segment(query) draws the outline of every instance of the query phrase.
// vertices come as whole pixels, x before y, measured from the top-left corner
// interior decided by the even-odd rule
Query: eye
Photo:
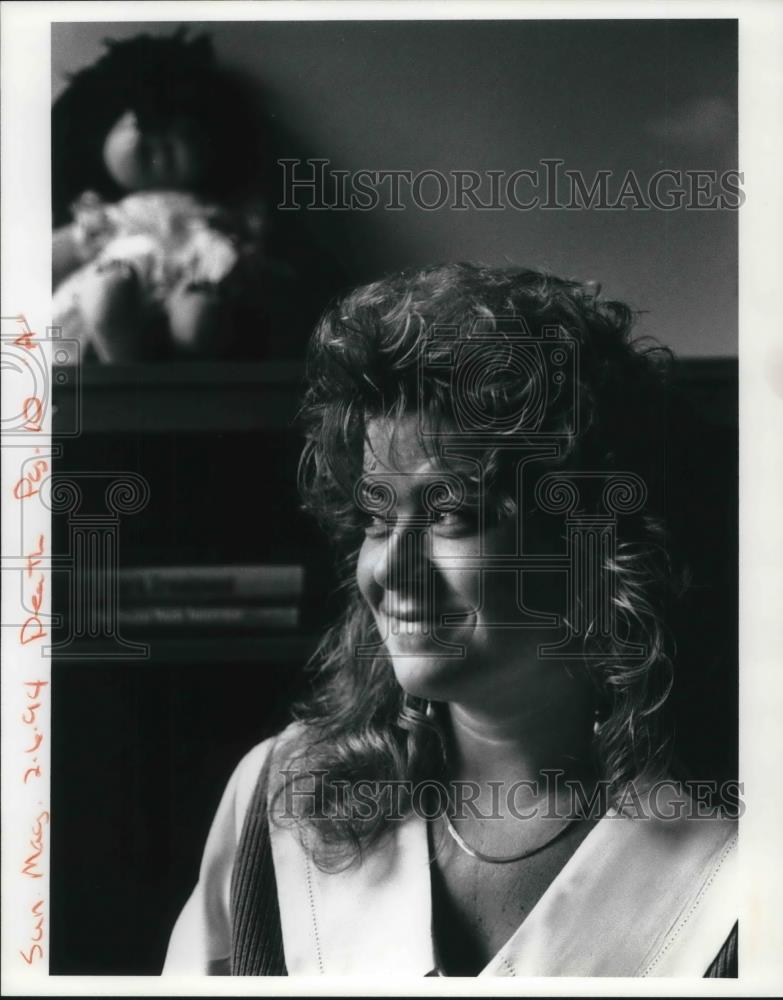
[[[464,535],[473,534],[477,531],[478,523],[478,512],[475,508],[465,505],[456,508],[437,511],[433,512],[433,524],[438,534],[454,537]]]

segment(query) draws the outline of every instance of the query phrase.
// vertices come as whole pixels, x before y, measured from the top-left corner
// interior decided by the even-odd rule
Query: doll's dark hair
[[[210,37],[203,34],[188,40],[186,28],[180,27],[170,36],[156,37],[143,33],[127,40],[103,40],[107,50],[94,64],[70,76],[69,86],[54,103],[52,111],[52,142],[53,214],[55,227],[70,221],[69,205],[86,190],[94,191],[110,202],[125,194],[110,177],[103,163],[103,145],[108,131],[126,111],[134,111],[141,124],[176,115],[194,117],[208,137],[214,155],[212,165],[198,194],[223,200],[246,191],[259,171],[260,121],[240,80],[218,66]]]

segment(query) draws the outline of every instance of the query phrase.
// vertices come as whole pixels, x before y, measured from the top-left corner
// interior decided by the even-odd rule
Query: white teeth
[[[391,630],[393,634],[415,634],[427,631],[429,630],[429,625],[426,621],[401,618],[390,616],[389,619],[391,626]]]

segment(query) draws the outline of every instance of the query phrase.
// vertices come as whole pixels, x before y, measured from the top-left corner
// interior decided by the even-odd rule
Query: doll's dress
[[[218,206],[205,203],[187,193],[168,191],[132,193],[113,205],[104,203],[93,193],[84,194],[73,207],[74,228],[86,262],[58,286],[53,295],[53,321],[65,337],[87,342],[92,333],[82,307],[82,299],[87,288],[99,278],[99,269],[107,263],[121,261],[132,268],[138,280],[142,310],[161,312],[169,295],[183,282],[218,284],[234,270],[241,253],[241,240],[231,215]]]

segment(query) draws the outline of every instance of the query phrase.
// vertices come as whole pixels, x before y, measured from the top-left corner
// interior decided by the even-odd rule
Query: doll
[[[170,37],[139,36],[123,42],[106,42],[108,50],[94,65],[77,74],[52,110],[54,238],[53,242],[54,324],[82,344],[82,356],[94,355],[103,362],[128,362],[174,357],[218,357],[231,349],[239,319],[258,287],[264,209],[249,185],[257,165],[254,125],[242,95],[230,79],[216,68],[211,42],[205,35],[188,42],[182,29]]]

